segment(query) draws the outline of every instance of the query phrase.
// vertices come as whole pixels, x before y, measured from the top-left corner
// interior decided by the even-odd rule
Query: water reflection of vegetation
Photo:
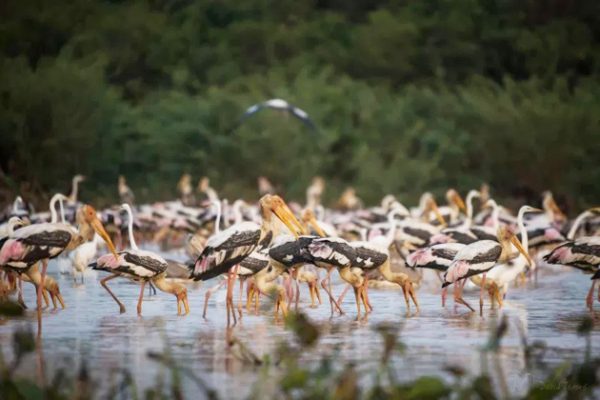
[[[321,328],[301,313],[293,313],[286,319],[286,326],[294,335],[294,340],[281,342],[273,353],[260,357],[230,332],[228,339],[232,355],[249,368],[256,368],[257,379],[249,395],[250,399],[276,398],[299,399],[317,398],[322,399],[480,399],[513,398],[517,395],[509,391],[500,360],[501,343],[510,323],[506,316],[491,324],[488,343],[481,349],[482,373],[472,377],[462,366],[445,365],[439,375],[450,375],[450,379],[434,376],[423,376],[411,381],[400,378],[391,359],[395,355],[402,356],[405,348],[400,335],[403,326],[396,324],[378,324],[374,329],[383,339],[380,359],[377,365],[366,370],[352,363],[337,363],[337,353],[324,357],[316,364],[302,362],[302,354],[316,345],[321,335]],[[126,369],[111,372],[106,385],[99,386],[91,377],[89,366],[83,363],[76,374],[62,367],[55,371],[50,381],[46,380],[42,351],[30,329],[20,329],[14,333],[12,343],[12,362],[4,358],[5,348],[0,353],[0,397],[7,400],[36,399],[140,398],[147,399],[185,399],[184,382],[188,381],[195,387],[194,398],[217,399],[219,395],[202,377],[176,360],[168,350],[162,353],[149,353],[147,357],[163,366],[153,386],[145,389],[141,397],[132,373]],[[551,368],[543,359],[548,347],[541,341],[529,342],[521,325],[517,326],[521,334],[525,372],[530,377],[544,377],[530,384],[524,399],[543,399],[560,398],[577,399],[592,398],[599,385],[600,358],[592,358],[590,333],[594,322],[586,317],[579,323],[578,332],[585,339],[585,357],[579,362],[565,361]],[[15,373],[27,355],[35,352],[38,358],[37,378],[19,376]],[[15,306],[10,303],[2,303],[0,307],[0,318],[15,316]]]

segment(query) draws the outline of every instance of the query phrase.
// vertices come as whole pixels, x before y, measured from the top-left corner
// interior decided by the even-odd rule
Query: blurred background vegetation
[[[600,187],[600,3],[596,0],[439,0],[424,1],[266,0],[204,0],[87,1],[5,0],[0,3],[0,175],[6,199],[20,191],[40,200],[53,190],[68,192],[71,177],[78,172],[89,177],[82,187],[82,199],[103,204],[117,200],[116,183],[119,173],[126,176],[139,201],[174,198],[176,181],[183,172],[211,177],[213,186],[227,197],[257,198],[256,177],[266,175],[289,197],[302,199],[311,177],[318,174],[327,178],[329,199],[351,184],[368,203],[392,192],[406,203],[413,203],[424,189],[441,195],[450,185],[463,191],[488,181],[497,197],[537,202],[541,191],[548,188],[572,209],[599,202]],[[231,133],[238,119],[249,105],[274,97],[283,98],[307,111],[320,128],[315,136],[294,117],[271,110],[260,112]]]

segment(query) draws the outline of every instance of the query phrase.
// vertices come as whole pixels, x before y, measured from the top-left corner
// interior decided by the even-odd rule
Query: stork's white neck
[[[76,177],[74,177],[72,181],[72,190],[70,195],[69,198],[71,202],[75,203],[77,202],[78,194],[78,189],[79,179]]]
[[[518,225],[521,236],[521,243],[526,252],[529,250],[528,245],[528,234],[524,224],[524,215],[526,211],[523,207],[519,210],[517,221],[517,225]],[[520,257],[524,257],[521,254]]]
[[[58,221],[58,217],[56,209],[56,202],[58,201],[60,205],[61,219],[61,223],[66,223],[63,202],[63,198],[64,200],[65,196],[59,193],[57,193],[51,198],[49,208],[50,208],[51,216],[51,223],[57,223]]]
[[[580,226],[586,218],[592,217],[592,213],[588,211],[585,211],[578,216],[574,222],[568,233],[567,238],[569,240],[573,240]]]
[[[131,209],[129,205],[124,203],[123,208],[127,211],[128,215],[128,233],[129,237],[130,245],[133,250],[137,250],[139,249],[135,241],[134,235],[133,232],[133,214]]]
[[[475,190],[471,190],[468,194],[466,198],[466,218],[464,222],[462,227],[465,228],[470,228],[472,224],[473,212],[473,199],[476,197],[480,197],[480,193],[479,192]]]
[[[222,210],[221,203],[218,199],[216,200],[212,200],[211,203],[215,206],[217,210],[217,214],[215,224],[215,234],[218,234],[220,231],[220,226]]]

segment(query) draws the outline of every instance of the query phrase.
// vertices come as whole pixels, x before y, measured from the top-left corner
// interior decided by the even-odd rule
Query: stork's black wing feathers
[[[455,240],[459,243],[466,244],[470,244],[478,240],[476,237],[472,237],[472,236],[464,232],[454,230],[447,233],[451,238]]]
[[[424,242],[428,242],[431,236],[431,234],[427,231],[416,228],[413,228],[408,226],[401,229],[408,235],[416,237],[424,241]]]
[[[146,256],[141,256],[133,253],[125,252],[123,256],[124,260],[129,263],[141,266],[149,270],[159,274],[167,270],[168,265],[152,257]]]
[[[193,280],[206,280],[211,279],[224,273],[234,266],[238,264],[247,257],[249,253],[245,253],[238,256],[230,258],[228,256],[222,263],[213,266],[209,266],[207,270],[198,274],[193,276]]]
[[[312,258],[307,249],[308,245],[318,237],[312,236],[302,236],[296,240],[284,243],[270,248],[268,252],[269,257],[285,266],[289,267],[301,263],[312,263]]]
[[[255,252],[240,262],[240,267],[246,268],[250,270],[254,273],[256,273],[268,266],[269,261],[268,257],[268,253],[259,253]]]
[[[17,239],[23,243],[23,244],[33,246],[66,247],[69,243],[71,239],[71,233],[59,230],[53,231],[46,231],[38,233],[33,234],[26,237],[21,238]]]
[[[498,245],[493,247],[486,252],[481,254],[476,255],[473,259],[469,261],[471,264],[475,264],[489,262],[496,262],[500,257],[502,249],[499,243]],[[476,272],[479,273],[481,272]]]
[[[215,251],[226,251],[245,246],[256,246],[260,238],[260,230],[256,230],[254,231],[241,231],[234,234],[227,240],[212,249]],[[210,251],[211,247],[207,246],[206,250]]]
[[[442,258],[448,260],[453,260],[458,251],[457,250],[453,250],[442,248],[433,248],[432,251],[432,255],[436,257]]]
[[[484,230],[473,227],[475,228],[471,228],[472,233],[480,240],[490,240],[497,241],[497,236],[489,233]]]
[[[598,245],[590,245],[586,243],[582,243],[574,242],[571,249],[572,253],[577,254],[575,253],[593,256],[600,257],[600,246]]]
[[[360,246],[361,247],[353,247],[356,253],[356,257],[353,261],[353,266],[361,268],[369,269],[373,269],[378,267],[385,263],[389,259],[388,254],[369,248]]]

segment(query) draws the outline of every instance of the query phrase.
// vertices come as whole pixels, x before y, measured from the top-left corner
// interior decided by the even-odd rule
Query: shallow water
[[[209,305],[207,321],[201,317],[205,290],[216,283],[211,282],[189,291],[191,314],[185,317],[177,317],[175,297],[162,293],[144,298],[143,317],[136,316],[136,305],[140,285],[117,278],[108,284],[127,307],[127,313],[120,315],[117,306],[100,285],[93,274],[86,276],[85,285],[74,284],[70,275],[59,274],[57,262],[51,261],[48,273],[59,281],[67,308],[61,311],[45,311],[43,322],[43,352],[49,374],[58,365],[76,370],[81,361],[86,361],[96,381],[106,379],[110,372],[125,368],[132,372],[139,390],[153,384],[162,367],[147,358],[148,351],[162,351],[167,345],[180,364],[190,368],[225,398],[244,398],[250,393],[260,371],[240,361],[226,345],[225,290],[218,291]],[[311,319],[321,325],[322,335],[317,346],[303,354],[304,362],[314,362],[329,354],[336,354],[335,362],[351,361],[364,370],[372,369],[381,357],[382,339],[373,328],[381,322],[402,324],[401,340],[406,344],[405,354],[393,357],[394,368],[402,379],[412,379],[425,374],[446,375],[442,368],[447,365],[459,365],[474,375],[490,366],[482,362],[480,348],[487,343],[491,324],[496,323],[499,312],[486,307],[482,317],[463,308],[453,309],[451,297],[445,309],[441,307],[437,277],[428,274],[425,284],[417,292],[421,308],[420,314],[407,314],[400,290],[371,289],[369,293],[375,310],[366,321],[355,322],[356,311],[352,291],[347,295],[343,305],[346,315],[330,318],[329,305],[325,303],[316,309],[309,308],[307,287],[302,286],[301,307]],[[509,330],[502,342],[499,361],[506,384],[504,391],[512,396],[523,394],[531,382],[536,382],[541,377],[529,376],[525,371],[518,325],[523,325],[530,343],[542,339],[551,349],[546,354],[546,362],[557,363],[565,359],[582,359],[585,341],[575,333],[582,316],[589,315],[585,308],[584,299],[590,284],[589,276],[571,270],[548,267],[541,272],[537,284],[528,283],[526,287],[510,288],[503,311],[509,318]],[[260,315],[245,315],[231,333],[260,358],[270,353],[280,341],[293,339],[282,323],[274,320],[272,303],[263,298]],[[35,329],[35,312],[29,309],[24,317],[9,320],[0,325],[0,343],[8,358],[12,334],[17,327],[29,324]],[[18,373],[35,377],[35,362],[32,358],[22,365]],[[33,285],[25,284],[25,298],[30,307],[35,306]],[[473,306],[478,303],[478,290],[465,291],[465,297]],[[600,324],[596,323],[591,343],[600,343]],[[335,279],[333,293],[340,294],[343,284]],[[198,393],[193,383],[188,382],[184,387],[192,393]],[[600,355],[600,348],[592,348],[594,355]]]

